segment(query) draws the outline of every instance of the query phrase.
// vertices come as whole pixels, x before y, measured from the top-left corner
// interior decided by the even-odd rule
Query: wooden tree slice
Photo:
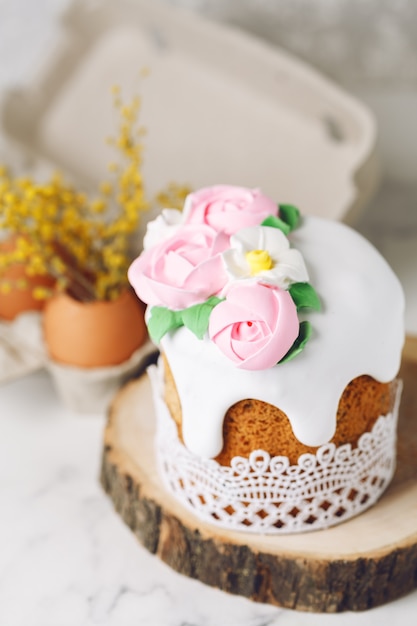
[[[176,571],[228,592],[241,595],[257,601],[305,611],[334,612],[349,610],[363,610],[383,604],[407,593],[417,586],[417,363],[409,360],[403,362],[401,376],[405,382],[399,422],[398,465],[392,484],[377,504],[363,514],[330,529],[301,534],[274,536],[250,534],[219,529],[201,521],[185,508],[165,489],[157,472],[154,448],[154,416],[150,386],[146,375],[130,383],[116,396],[110,412],[105,438],[101,479],[117,510],[142,544],[151,552],[156,554]]]

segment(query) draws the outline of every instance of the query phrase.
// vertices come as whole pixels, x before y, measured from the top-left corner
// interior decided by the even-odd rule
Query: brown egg
[[[65,294],[60,294],[49,300],[45,308],[43,321],[44,327],[44,335],[49,354],[53,360],[70,365],[87,368],[116,365],[125,361],[145,342],[147,335],[142,304],[131,290],[125,290],[118,299],[111,301],[80,302]]]

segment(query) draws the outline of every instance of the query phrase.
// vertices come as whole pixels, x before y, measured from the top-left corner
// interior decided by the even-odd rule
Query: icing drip
[[[191,451],[204,457],[214,457],[223,449],[222,432],[224,415],[230,406],[245,398],[262,400],[278,407],[288,415],[295,437],[308,446],[320,446],[332,438],[336,425],[336,413],[341,394],[350,381],[365,373],[383,383],[395,378],[399,368],[404,337],[404,297],[400,283],[386,262],[371,244],[353,230],[342,224],[313,217],[305,217],[302,226],[289,235],[293,244],[302,254],[306,262],[311,280],[322,300],[323,310],[319,313],[309,311],[308,317],[315,331],[305,351],[295,359],[263,371],[247,371],[236,368],[209,340],[200,341],[184,327],[165,336],[161,342],[174,376],[182,406],[184,443]]]

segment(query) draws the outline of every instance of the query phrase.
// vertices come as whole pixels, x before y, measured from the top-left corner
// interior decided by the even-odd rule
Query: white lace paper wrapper
[[[287,456],[271,456],[263,450],[254,450],[248,458],[236,457],[232,459],[230,467],[222,466],[212,459],[203,459],[190,452],[179,440],[176,426],[162,397],[161,372],[153,365],[148,371],[152,382],[157,420],[156,444],[159,469],[166,486],[182,504],[203,520],[224,528],[256,533],[283,534],[323,529],[342,522],[364,511],[377,501],[391,481],[395,468],[397,422],[401,383],[397,383],[396,400],[393,412],[379,417],[371,431],[362,435],[355,449],[349,444],[336,447],[332,442],[321,446],[315,454],[304,454],[299,457],[297,465],[290,465]]]

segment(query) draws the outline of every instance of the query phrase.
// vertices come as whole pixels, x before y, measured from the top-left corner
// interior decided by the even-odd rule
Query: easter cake
[[[158,423],[156,446],[160,472],[168,489],[201,519],[226,528],[261,533],[290,533],[324,528],[346,520],[373,505],[387,487],[395,469],[396,428],[401,382],[397,379],[404,337],[404,296],[398,280],[381,255],[360,234],[343,224],[311,216],[301,217],[295,206],[278,204],[257,190],[221,185],[198,190],[187,197],[183,211],[167,209],[148,225],[143,252],[129,268],[129,280],[147,307],[147,324],[150,335],[161,349],[159,364],[149,369]]]

